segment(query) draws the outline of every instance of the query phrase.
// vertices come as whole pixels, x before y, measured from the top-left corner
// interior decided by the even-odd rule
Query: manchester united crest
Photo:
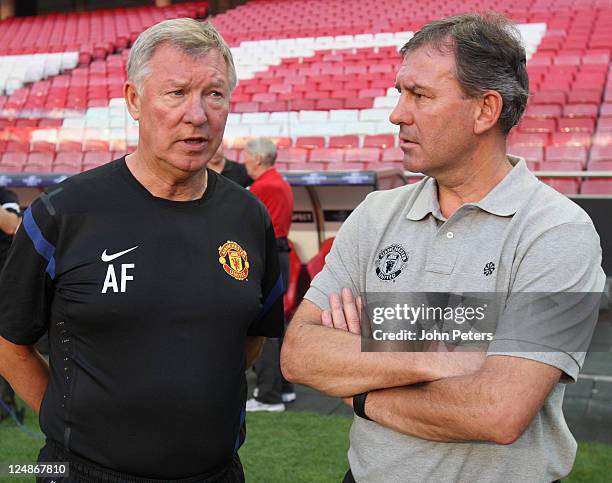
[[[236,279],[241,281],[246,279],[248,275],[249,264],[247,252],[236,242],[228,240],[226,243],[219,247],[219,261],[226,273]]]
[[[380,251],[375,261],[375,271],[377,276],[383,281],[393,280],[401,274],[408,261],[408,255],[402,246],[397,244],[393,244]]]

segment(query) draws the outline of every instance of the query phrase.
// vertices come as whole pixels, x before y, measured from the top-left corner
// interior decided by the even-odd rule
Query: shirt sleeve
[[[39,198],[25,211],[22,223],[15,236],[4,267],[0,276],[0,335],[13,343],[21,345],[32,345],[47,331],[50,306],[52,298],[55,274],[55,245],[57,238],[56,220]]]
[[[284,309],[283,300],[284,288],[286,281],[284,282],[280,269],[277,247],[271,220],[264,206],[261,205],[262,214],[266,224],[265,237],[265,271],[261,282],[262,304],[259,314],[249,328],[248,333],[249,336],[281,337],[284,329]]]
[[[601,250],[599,238],[592,223],[567,223],[552,228],[540,236],[529,246],[520,260],[506,304],[498,322],[494,338],[489,347],[488,355],[506,355],[530,359],[556,367],[563,371],[565,382],[576,381],[596,324],[601,296],[605,283],[605,275],[601,267]]]
[[[331,250],[325,259],[325,264],[321,272],[312,280],[311,285],[304,298],[316,304],[322,309],[329,309],[329,302],[328,298],[331,293],[340,293],[343,287],[350,288],[355,296],[360,295],[360,276],[361,270],[360,266],[359,253],[360,238],[359,229],[361,214],[364,210],[364,201],[356,208],[342,225],[333,243]]]

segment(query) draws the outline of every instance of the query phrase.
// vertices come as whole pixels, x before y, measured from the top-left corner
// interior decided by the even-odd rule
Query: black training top
[[[17,196],[12,192],[0,186],[0,206],[4,209],[19,215],[20,210]],[[11,243],[12,236],[0,230],[0,270],[1,270]]]
[[[248,174],[245,165],[226,159],[224,167],[221,174],[235,182],[241,186],[245,188],[252,184],[253,180]]]
[[[41,409],[40,420],[43,433],[77,456],[106,468],[139,477],[171,479],[213,474],[228,465],[243,440],[245,394],[245,343],[247,335],[279,337],[283,324],[282,283],[271,221],[263,205],[247,191],[208,169],[208,187],[200,200],[179,202],[154,197],[134,178],[122,159],[73,177],[38,198],[25,213],[0,279],[0,335],[17,344],[31,345],[49,328],[51,376]]]

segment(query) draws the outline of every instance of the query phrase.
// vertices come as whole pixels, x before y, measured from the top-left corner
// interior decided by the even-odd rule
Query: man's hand
[[[341,292],[341,296],[336,293],[331,293],[329,296],[330,311],[323,310],[321,316],[321,321],[323,326],[343,330],[357,335],[361,335],[361,316],[363,307],[361,297],[354,298],[352,291],[348,288],[343,288]]]

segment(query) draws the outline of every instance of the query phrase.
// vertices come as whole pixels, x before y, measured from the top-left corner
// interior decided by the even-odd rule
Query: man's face
[[[254,179],[256,178],[258,162],[258,157],[253,154],[247,150],[245,150],[244,163],[247,173],[250,177]]]
[[[222,56],[216,51],[211,51],[202,56],[194,58],[167,44],[157,48],[150,61],[151,74],[144,80],[142,95],[127,90],[128,104],[131,113],[139,122],[139,149],[149,158],[159,163],[161,168],[181,175],[201,170],[216,152],[222,140],[229,108],[230,93],[227,66]]]
[[[390,117],[390,121],[400,127],[400,146],[404,153],[404,168],[413,172],[420,172],[433,176],[450,167],[457,165],[469,156],[475,142],[473,127],[475,118],[475,101],[465,97],[455,75],[455,64],[453,52],[441,53],[434,49],[424,46],[406,55],[397,74],[397,86],[400,96],[397,104]]]

